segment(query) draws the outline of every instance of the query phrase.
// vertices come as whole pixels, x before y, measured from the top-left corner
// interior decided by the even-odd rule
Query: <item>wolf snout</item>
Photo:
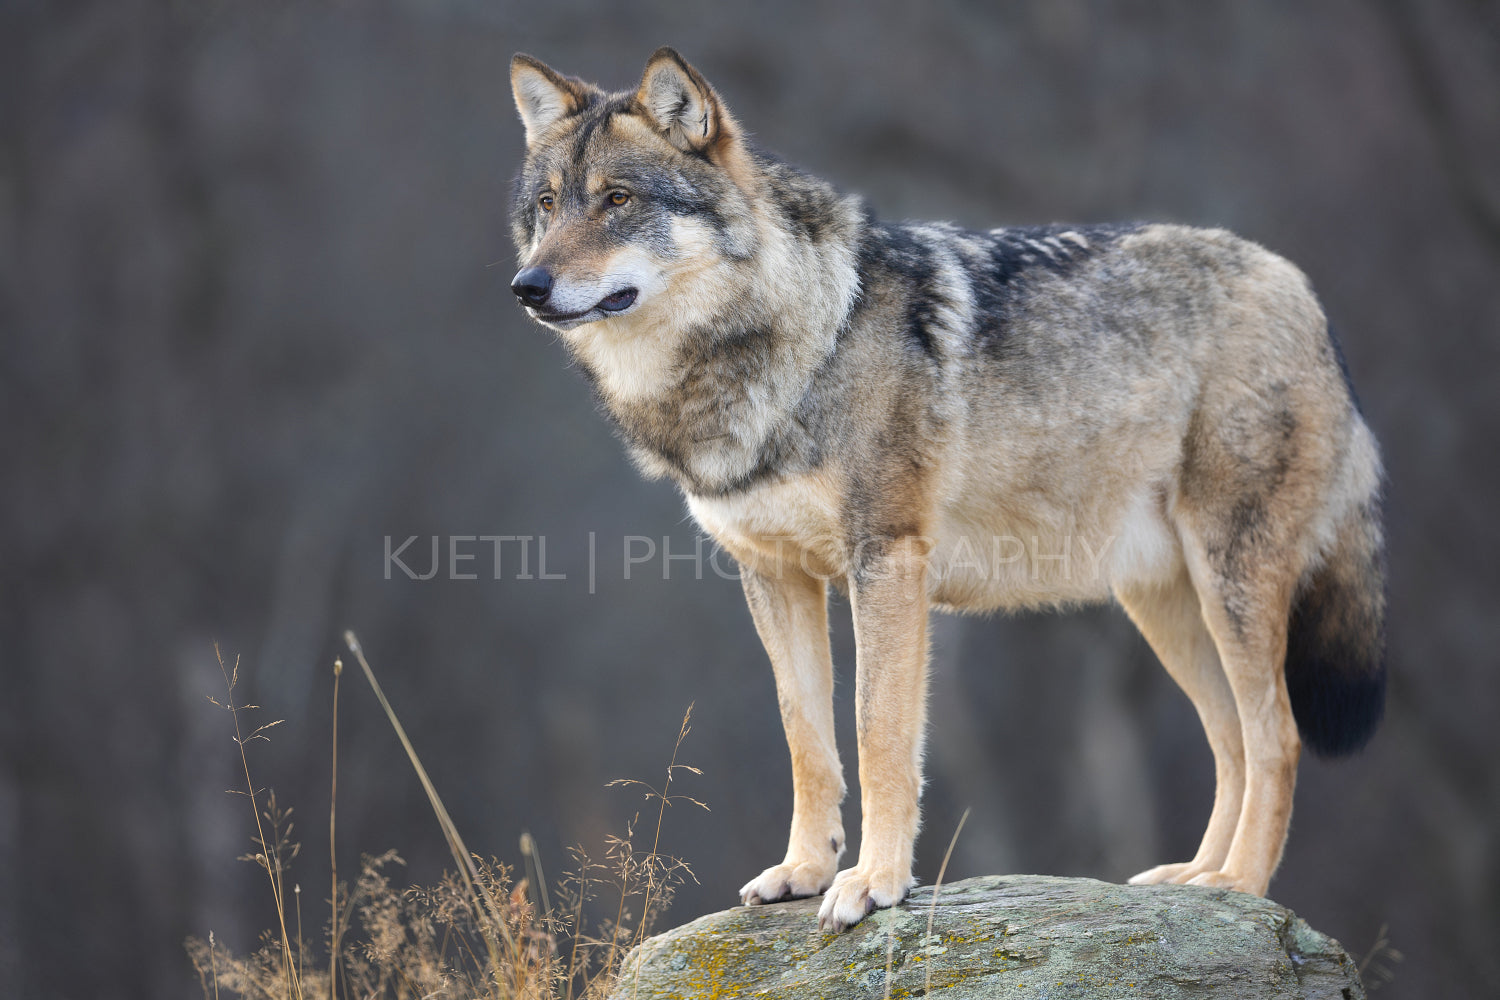
[[[516,275],[511,284],[512,291],[528,306],[537,307],[543,306],[548,300],[553,284],[553,278],[549,271],[542,267],[530,267],[522,270]]]

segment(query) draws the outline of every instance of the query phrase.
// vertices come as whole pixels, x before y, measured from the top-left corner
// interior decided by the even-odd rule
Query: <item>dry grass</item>
[[[1358,973],[1367,991],[1373,993],[1394,981],[1395,972],[1392,966],[1404,960],[1403,953],[1391,945],[1388,935],[1388,925],[1382,924],[1377,933],[1376,940],[1358,964]]]
[[[557,882],[553,907],[534,840],[522,834],[523,874],[469,852],[352,633],[345,640],[408,754],[454,858],[455,866],[436,886],[399,888],[393,874],[405,864],[393,851],[363,857],[353,886],[339,880],[336,864],[330,863],[328,922],[316,941],[303,936],[300,883],[287,888],[292,864],[300,852],[289,808],[279,807],[273,791],[255,788],[246,750],[278,722],[263,724],[245,733],[241,715],[257,707],[235,702],[238,670],[219,659],[226,685],[224,700],[209,699],[231,714],[245,785],[255,823],[255,851],[242,857],[265,870],[277,918],[276,928],[263,932],[259,949],[238,957],[210,932],[207,939],[190,938],[185,945],[207,998],[238,997],[259,1000],[355,1000],[437,998],[456,1000],[593,1000],[607,996],[627,950],[644,939],[669,905],[677,886],[694,876],[685,861],[658,852],[666,810],[678,802],[708,807],[671,789],[677,771],[701,772],[677,761],[692,715],[688,706],[662,787],[625,779],[611,784],[641,787],[657,810],[650,851],[637,851],[638,814],[622,835],[606,841],[602,862],[592,861],[580,846],[572,850],[572,867]],[[334,857],[338,760],[338,701],[342,662],[335,662],[329,846]],[[611,916],[590,924],[592,912],[605,906]]]

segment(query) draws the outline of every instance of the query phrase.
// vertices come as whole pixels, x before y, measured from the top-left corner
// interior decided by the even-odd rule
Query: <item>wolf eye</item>
[[[617,190],[612,192],[608,196],[608,200],[610,204],[617,207],[625,204],[630,200],[630,195],[626,192]]]
[[[555,204],[554,196],[551,194],[542,194],[539,199],[539,205],[542,211],[549,213],[553,211]]]

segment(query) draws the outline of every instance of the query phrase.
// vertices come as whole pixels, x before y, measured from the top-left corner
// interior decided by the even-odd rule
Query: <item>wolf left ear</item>
[[[672,48],[664,46],[651,55],[647,63],[636,97],[651,119],[673,145],[686,152],[705,152],[733,129],[732,121],[708,82]]]
[[[588,86],[575,79],[563,76],[533,57],[517,53],[511,61],[511,80],[514,99],[524,127],[528,146],[534,145],[539,138],[552,124],[569,115],[577,113],[587,105],[589,98]]]

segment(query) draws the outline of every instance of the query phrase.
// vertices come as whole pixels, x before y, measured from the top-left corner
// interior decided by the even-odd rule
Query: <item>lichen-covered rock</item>
[[[1365,997],[1354,963],[1338,944],[1274,902],[1236,892],[1183,886],[1125,887],[1086,879],[1013,876],[976,878],[941,887],[934,907],[932,888],[917,889],[902,907],[877,912],[841,936],[816,931],[817,899],[734,909],[709,915],[644,942],[627,957],[613,1000],[746,997],[847,1000],[890,997],[995,998],[1236,998],[1318,998],[1360,1000]]]

